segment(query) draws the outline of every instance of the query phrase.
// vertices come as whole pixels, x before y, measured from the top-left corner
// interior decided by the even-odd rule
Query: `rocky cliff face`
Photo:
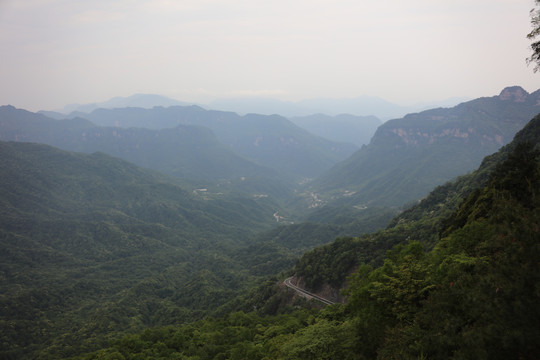
[[[473,127],[462,128],[456,127],[444,127],[431,132],[426,132],[425,130],[417,128],[396,128],[390,129],[390,132],[397,136],[400,141],[393,146],[397,149],[403,146],[417,146],[423,144],[431,145],[439,141],[446,140],[456,140],[464,142],[468,142],[477,137],[481,145],[488,143],[498,144],[500,146],[504,145],[503,134],[495,134],[491,136],[482,133],[480,129]]]
[[[401,119],[393,120],[386,123],[379,128],[371,141],[375,143],[392,141],[393,148],[414,147],[439,143],[469,143],[476,142],[481,145],[490,145],[499,147],[507,143],[520,128],[537,113],[540,112],[540,91],[530,94],[519,86],[504,88],[498,96],[477,99],[448,109],[434,109],[415,114],[410,114]],[[381,142],[381,138],[387,138]]]
[[[339,164],[315,181],[312,192],[322,199],[326,197],[355,206],[365,205],[370,206],[377,205],[400,206],[405,203],[422,197],[434,187],[476,168],[484,156],[491,154],[512,140],[515,134],[540,112],[540,90],[530,94],[519,87],[508,87],[496,96],[479,98],[451,108],[438,108],[408,115],[400,119],[390,120],[379,127],[368,145],[363,147],[345,161]],[[335,196],[345,194],[355,193],[347,198]]]
[[[310,289],[306,286],[305,282],[302,277],[298,277],[294,276],[292,280],[292,283],[299,287],[319,296],[325,299],[338,303],[345,303],[345,298],[341,294],[341,289],[333,287],[327,284],[324,284],[317,289]],[[345,287],[348,285],[344,285],[344,289]]]
[[[504,101],[525,102],[530,94],[522,88],[518,86],[514,86],[512,87],[508,87],[502,90],[499,96],[499,99]]]

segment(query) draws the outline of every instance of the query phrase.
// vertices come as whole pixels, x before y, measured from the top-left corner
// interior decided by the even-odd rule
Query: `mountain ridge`
[[[349,158],[315,180],[313,187],[317,193],[331,193],[350,204],[372,204],[399,206],[405,203],[425,196],[430,189],[466,172],[470,171],[480,164],[483,157],[495,151],[510,141],[516,132],[522,128],[526,122],[540,112],[540,89],[530,94],[518,87],[505,88],[498,96],[479,98],[453,107],[427,110],[420,113],[409,114],[400,119],[390,120],[379,126],[369,144],[363,147]],[[345,199],[342,194],[354,193]],[[514,93],[527,96],[512,97]]]
[[[172,128],[178,125],[193,125],[202,126],[210,129],[222,143],[228,146],[240,155],[254,162],[290,175],[310,178],[316,176],[336,163],[344,159],[357,149],[356,145],[331,141],[312,134],[296,125],[284,117],[277,115],[248,114],[241,116],[233,112],[206,110],[196,105],[190,106],[155,107],[151,109],[128,108],[120,109],[98,109],[83,116],[97,125],[106,126],[114,126],[126,128],[133,127],[142,127],[154,129]]]
[[[138,165],[155,169],[178,177],[197,180],[206,179],[239,179],[243,177],[275,177],[275,171],[261,166],[239,156],[218,141],[208,128],[189,125],[179,125],[172,129],[156,130],[132,128],[128,129],[113,127],[100,127],[85,119],[55,120],[42,115],[3,105],[0,109],[0,140],[9,141],[20,141],[44,143],[67,150],[90,153],[100,151],[123,158]]]
[[[252,236],[258,231],[272,228],[275,223],[273,214],[278,208],[271,199],[232,195],[207,195],[203,197],[186,190],[175,183],[174,179],[102,153],[87,154],[64,151],[44,144],[0,141],[0,250],[0,330],[3,345],[0,349],[0,358],[37,358],[38,353],[47,358],[65,358],[106,343],[110,338],[127,331],[141,330],[145,327],[177,323],[198,318],[210,312],[260,276],[273,272],[275,266],[290,266],[293,261],[291,256],[277,250],[274,255],[280,262],[266,263],[267,269],[252,269],[247,265],[254,254],[250,246]]]

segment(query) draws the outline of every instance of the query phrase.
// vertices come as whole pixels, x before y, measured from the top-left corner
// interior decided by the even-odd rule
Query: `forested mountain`
[[[294,258],[274,247],[267,249],[265,264],[261,268],[251,240],[255,233],[270,228],[276,222],[273,215],[279,208],[270,199],[220,196],[198,195],[187,192],[175,184],[174,180],[101,153],[91,155],[65,152],[45,145],[17,142],[0,142],[0,289],[0,332],[1,342],[0,358],[61,358],[103,345],[118,335],[151,326],[177,323],[198,318],[212,311],[250,285],[257,276],[268,276],[292,265]]]
[[[430,110],[386,122],[378,128],[370,143],[320,177],[313,183],[312,191],[327,199],[338,198],[344,203],[352,205],[382,205],[399,206],[405,203],[425,196],[433,187],[474,169],[479,165],[483,157],[493,152],[510,141],[516,132],[540,111],[540,91],[529,94],[520,87],[505,88],[498,96],[476,99],[451,108],[443,108]]]
[[[378,127],[382,124],[381,120],[374,116],[358,116],[347,114],[343,114],[332,116],[321,114],[315,114],[301,117],[291,117],[290,120],[297,125],[305,129],[314,134],[334,141],[351,143],[360,147],[368,143]]]
[[[223,144],[228,146],[242,156],[259,164],[296,177],[313,177],[318,175],[340,161],[345,159],[358,148],[353,145],[327,140],[311,134],[295,125],[284,117],[277,115],[270,115],[248,114],[243,116],[230,112],[206,110],[197,106],[173,106],[168,108],[158,107],[151,109],[130,108],[116,109],[97,109],[88,114],[76,114],[89,120],[98,125],[120,127],[124,128],[139,127],[154,129],[162,129],[171,128],[181,125],[195,125],[209,128]]]
[[[295,268],[314,281],[340,286],[349,272],[354,271],[348,282],[346,305],[336,304],[318,312],[299,310],[279,315],[265,316],[260,313],[233,312],[217,319],[210,318],[193,324],[147,330],[135,335],[128,335],[97,352],[81,356],[76,359],[152,358],[309,359],[406,358],[463,359],[535,359],[540,351],[540,294],[539,234],[540,210],[540,116],[537,116],[501,151],[485,159],[478,171],[436,189],[416,207],[399,217],[387,230],[357,238],[340,239],[329,245],[306,254]]]
[[[282,205],[292,192],[289,179],[314,166],[317,151],[329,152],[301,132],[286,144],[302,144],[299,148],[275,145],[283,158],[303,153],[279,170],[267,168],[241,157],[213,133],[222,128],[224,137],[256,153],[252,136],[269,134],[268,142],[278,141],[286,128],[298,129],[283,117],[210,112],[196,107],[99,110],[107,121],[140,121],[101,127],[83,118],[59,120],[7,106],[0,108],[0,137],[15,141],[0,143],[0,344],[0,358],[15,359],[185,359],[438,358],[535,358],[540,340],[538,237],[540,186],[540,115],[518,132],[528,114],[540,111],[540,92],[529,94],[516,87],[505,89],[499,96],[474,100],[451,109],[436,109],[381,124],[371,142],[335,169],[350,177],[337,188],[323,187],[331,176],[327,175],[306,192],[314,203],[330,203],[293,216],[306,222],[279,226],[284,214],[291,214],[303,197]],[[291,275],[298,285],[345,302],[318,311],[322,306],[297,298],[281,282]],[[389,221],[398,210],[375,206],[401,204],[414,195],[420,174],[424,186],[439,175],[436,189]],[[445,168],[459,169],[470,156],[472,169],[475,153],[503,147],[498,152],[477,161],[479,169],[447,183]],[[177,177],[199,176],[205,188],[187,190]],[[250,187],[250,192],[219,191],[236,181]],[[285,167],[305,161],[312,164],[292,175]],[[34,142],[47,142],[82,153],[69,152]],[[103,152],[170,174],[144,169]],[[244,128],[243,141],[228,128]],[[155,120],[154,129],[139,128]],[[272,190],[270,196],[258,189]]]
[[[68,120],[54,120],[42,115],[4,105],[0,110],[0,141],[19,141],[43,143],[67,150],[89,153],[99,151],[122,158],[140,166],[151,168],[181,178],[186,179],[219,181],[224,187],[240,187],[250,192],[271,193],[276,196],[287,196],[289,189],[283,176],[278,177],[277,171],[256,164],[236,154],[228,147],[219,142],[211,131],[204,127],[188,125],[181,125],[168,129],[154,129],[107,127],[97,126],[87,120],[79,118]]]
[[[537,116],[515,135],[514,140],[495,153],[484,158],[480,166],[474,171],[437,187],[418,203],[402,212],[391,221],[385,231],[365,237],[371,241],[361,241],[349,237],[341,239],[326,247],[321,247],[305,255],[297,266],[297,272],[303,277],[308,287],[314,290],[325,281],[322,279],[333,277],[338,282],[326,282],[338,287],[342,285],[348,271],[364,262],[369,262],[373,265],[379,264],[386,250],[399,243],[404,244],[411,240],[420,240],[427,249],[432,248],[439,240],[448,218],[456,211],[465,198],[485,186],[496,167],[507,159],[519,144],[529,144],[536,149],[540,149],[540,116]],[[341,267],[343,272],[338,275],[336,258],[332,253],[354,253],[352,265],[348,267]],[[312,261],[321,265],[321,257],[332,262],[323,265],[324,271],[312,271],[313,266]],[[371,246],[378,251],[376,255],[365,250],[364,246]],[[373,241],[374,236],[377,240],[375,245]],[[306,271],[308,265],[310,270]]]

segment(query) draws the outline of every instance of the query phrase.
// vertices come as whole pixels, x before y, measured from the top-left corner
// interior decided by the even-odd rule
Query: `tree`
[[[531,20],[531,24],[533,29],[527,36],[528,39],[534,40],[538,36],[540,36],[540,0],[535,0],[535,2],[538,7],[533,8],[530,12]],[[532,42],[531,46],[532,52],[533,52],[531,56],[527,58],[527,64],[534,63],[534,72],[540,71],[540,40]]]

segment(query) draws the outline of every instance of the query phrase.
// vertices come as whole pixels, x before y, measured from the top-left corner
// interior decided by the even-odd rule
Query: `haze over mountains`
[[[40,142],[73,151],[93,152],[100,151],[131,161],[138,165],[158,170],[183,179],[219,181],[222,185],[242,188],[257,192],[287,195],[291,189],[286,183],[306,177],[313,177],[349,155],[357,148],[353,145],[333,142],[315,136],[296,126],[286,119],[278,116],[248,115],[241,117],[233,113],[210,111],[194,106],[145,109],[135,108],[96,110],[86,116],[95,123],[79,118],[68,120],[54,120],[41,115],[5,106],[0,109],[0,121],[3,127],[0,139],[6,141],[27,141]],[[109,126],[98,126],[93,123]]]
[[[502,312],[512,308],[512,292],[523,294],[528,316],[519,318],[535,323],[530,287],[517,285],[511,291],[506,273],[493,266],[477,274],[484,285],[478,288],[462,281],[474,268],[497,262],[502,251],[492,241],[502,241],[512,256],[503,259],[507,268],[534,282],[536,270],[525,271],[521,265],[538,266],[533,240],[538,233],[538,156],[539,122],[540,90],[530,94],[518,86],[503,89],[499,95],[471,100],[450,108],[431,109],[381,123],[377,117],[321,114],[288,119],[279,115],[239,114],[191,105],[103,108],[66,115],[47,112],[35,113],[9,106],[0,106],[0,287],[8,290],[0,294],[0,358],[135,358],[196,356],[200,358],[302,358],[299,348],[331,339],[332,343],[319,351],[358,352],[369,358],[375,347],[394,349],[385,340],[415,342],[416,331],[426,338],[422,325],[437,328],[439,323],[424,320],[445,314],[447,303],[436,303],[438,293],[460,300],[449,282],[486,300],[499,289],[506,297],[495,302]],[[295,299],[280,284],[285,277],[296,275],[296,283],[340,302],[339,289],[350,274],[360,268],[366,276],[351,278],[351,302],[320,312],[311,312],[314,305]],[[485,323],[462,323],[456,331],[444,335],[459,344],[462,328],[473,333]],[[435,249],[439,241],[449,246],[436,251],[449,253],[447,260],[426,254],[413,240]],[[410,289],[407,272],[411,263],[425,287]],[[417,320],[421,325],[402,335],[398,329]],[[491,302],[471,300],[470,309],[481,309]],[[432,346],[423,344],[434,355],[451,345]],[[322,137],[348,137],[355,145]],[[415,297],[411,302],[398,296],[401,290]],[[385,258],[387,266],[372,271],[361,264],[379,267]],[[209,315],[216,319],[185,325]],[[497,225],[476,222],[478,216]],[[234,351],[226,346],[239,338]],[[452,235],[459,239],[452,243],[443,237]],[[370,342],[353,334],[369,334]],[[420,305],[435,301],[427,311]],[[462,199],[471,198],[457,211]],[[512,325],[499,318],[503,328]],[[527,235],[511,241],[521,231]],[[262,314],[275,316],[261,321]],[[457,177],[477,169],[473,175]]]
[[[520,87],[510,87],[504,89],[498,96],[486,97],[466,102],[452,108],[442,108],[429,110],[386,122],[378,128],[370,143],[317,179],[313,184],[314,191],[327,194],[327,198],[332,197],[349,204],[356,205],[372,204],[398,206],[426,195],[433,187],[476,168],[484,156],[492,153],[510,141],[516,132],[522,128],[530,119],[540,111],[540,90],[529,94]]]
[[[103,126],[128,128],[135,127],[154,129],[161,129],[172,128],[178,125],[203,126],[211,130],[222,143],[228,146],[239,154],[262,165],[266,166],[297,176],[312,177],[320,174],[321,170],[329,167],[337,162],[346,158],[356,150],[355,145],[335,142],[315,136],[296,126],[290,121],[278,115],[270,115],[248,114],[240,117],[236,113],[212,110],[206,110],[197,106],[191,106],[185,107],[175,106],[166,108],[156,107],[149,109],[128,108],[120,109],[99,109],[83,116],[98,125]]]
[[[335,141],[339,141],[351,143],[360,146],[368,144],[376,129],[383,122],[374,116],[358,116],[347,114],[342,114],[334,116],[330,116],[325,114],[316,114],[312,115],[297,117],[291,117],[290,120],[294,123],[314,134]]]
[[[74,112],[89,113],[100,108],[119,108],[130,107],[151,108],[155,106],[161,106],[165,107],[172,106],[178,106],[191,105],[191,104],[172,99],[161,95],[151,94],[135,94],[127,97],[115,97],[104,102],[85,104],[73,104],[67,105],[61,110],[61,114],[69,114]]]
[[[55,111],[47,111],[51,117],[60,116],[73,113],[89,113],[96,109],[101,108],[111,109],[115,108],[132,107],[151,108],[155,106],[178,106],[197,105],[207,109],[235,112],[241,114],[254,113],[268,115],[277,114],[287,117],[296,117],[317,114],[324,114],[332,116],[343,114],[348,114],[360,116],[375,116],[383,120],[401,117],[408,113],[415,112],[437,107],[450,107],[471,99],[463,97],[458,97],[408,106],[398,105],[377,97],[365,96],[354,98],[332,99],[328,98],[308,99],[295,102],[266,98],[251,97],[241,98],[217,99],[206,104],[183,102],[159,95],[151,94],[137,94],[126,97],[116,97],[103,102],[86,104],[70,104],[55,112],[59,115],[54,115]]]
[[[355,206],[399,206],[424,195],[433,187],[475,168],[483,157],[506,143],[538,110],[538,92],[530,94],[518,86],[505,89],[497,96],[473,100],[451,108],[432,109],[389,121],[375,129],[380,122],[377,118],[342,115],[333,117],[321,114],[287,119],[278,115],[238,114],[230,112],[203,109],[197,106],[172,106],[168,107],[96,109],[87,114],[79,112],[65,115],[44,112],[36,114],[3,106],[0,116],[2,127],[0,140],[41,142],[68,150],[88,152],[101,151],[185,179],[233,182],[246,189],[285,196],[300,189],[301,194],[296,203],[309,208],[336,201]],[[325,134],[334,139],[347,139],[359,145],[367,143],[372,132],[376,132],[368,145],[355,152],[355,145],[326,140],[320,136]],[[141,96],[112,101],[108,104],[157,100],[162,98]],[[307,188],[299,189],[290,181],[317,177],[323,174]],[[73,120],[53,120],[42,114],[71,118]],[[310,133],[296,125],[304,126]]]
[[[68,120],[56,120],[37,114],[3,105],[0,109],[2,128],[1,139],[5,141],[15,141],[38,142],[69,150],[90,153],[99,151],[123,158],[136,164],[164,172],[179,178],[198,179],[237,179],[241,176],[270,178],[274,175],[272,170],[255,164],[240,156],[218,141],[210,130],[202,127],[178,125],[172,129],[160,130],[137,128],[99,127],[87,120],[79,118]]]

